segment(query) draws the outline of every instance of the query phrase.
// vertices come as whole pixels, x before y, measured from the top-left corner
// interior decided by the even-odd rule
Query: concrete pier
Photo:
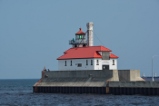
[[[35,87],[46,86],[63,87],[67,86],[68,87],[105,87],[107,81],[119,81],[118,75],[118,71],[116,70],[86,70],[84,71],[42,71],[42,78],[33,86]]]
[[[132,95],[136,94],[145,95],[159,95],[159,80],[158,82],[146,81],[139,81],[137,82],[134,81],[130,82],[109,82],[109,92],[110,94],[121,95]]]
[[[71,86],[72,87],[66,86],[37,86],[39,87],[34,86],[33,89],[35,93],[68,93],[66,94],[73,93],[77,93],[81,94],[83,93],[100,94],[106,94],[123,95],[137,95],[135,94],[142,95],[158,95],[159,97],[159,87],[149,87],[149,84],[147,85],[148,87],[136,87],[130,86],[132,87],[128,86],[124,87],[111,86],[110,82],[107,86],[108,87],[83,87],[75,86],[77,87]],[[155,83],[153,82],[150,84],[155,85],[153,84],[157,83],[158,86],[159,84],[159,82],[155,82]],[[132,82],[128,82],[126,83],[130,83]],[[137,83],[139,84],[138,81]]]
[[[140,74],[139,70],[88,70],[80,71],[76,70],[72,71],[49,71],[43,70],[42,73],[42,77],[38,82],[34,84],[33,88],[33,92],[38,93],[89,93],[104,94],[108,94],[123,95],[121,94],[128,95],[138,94],[145,95],[159,95],[159,82],[144,81],[140,76]]]

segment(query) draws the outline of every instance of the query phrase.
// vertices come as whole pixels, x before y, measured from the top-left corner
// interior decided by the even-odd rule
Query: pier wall
[[[106,82],[111,81],[144,81],[140,76],[140,74],[138,70],[85,70],[79,71],[81,70],[67,71],[49,71],[43,70],[42,73],[42,77],[39,83],[34,85],[39,86],[70,86],[70,87],[74,86],[78,87],[82,86],[89,87],[106,87]]]
[[[140,76],[140,71],[138,70],[90,70],[76,71],[78,70],[70,71],[49,71],[43,70],[42,73],[42,77],[38,82],[34,84],[33,88],[33,92],[40,93],[40,92],[45,93],[89,93],[108,94],[133,94],[152,95],[159,95],[159,82],[145,82]]]
[[[138,70],[118,70],[119,81],[143,81],[145,80],[141,78],[140,75],[140,71]]]
[[[42,74],[43,74],[42,77],[47,76],[47,78],[86,78],[90,77],[97,78],[105,78],[110,80],[108,81],[143,81],[145,80],[141,78],[140,75],[140,71],[138,70],[81,70],[83,71],[77,70],[72,71],[67,70],[69,71],[65,71],[59,70],[61,71],[43,71]]]
[[[109,82],[109,94],[120,95],[136,95],[134,94],[143,95],[159,95],[159,81],[154,82],[150,81],[133,81],[131,82]]]
[[[45,75],[49,77],[47,78],[86,78],[90,77],[99,78],[104,78],[102,77],[107,78],[112,78],[114,74],[119,74],[113,70],[84,70],[80,71],[76,70],[72,71],[73,70],[69,71],[64,71],[60,70],[62,71],[47,71],[46,70]]]
[[[118,75],[118,71],[116,70],[87,70],[83,71],[42,71],[42,77],[41,82],[35,85],[38,86],[55,86],[62,87],[66,86],[73,87],[105,87],[107,81],[119,81]]]
[[[112,81],[110,82],[109,83],[109,87],[145,87],[149,88],[147,87],[152,88],[159,88],[159,81],[151,82],[153,81],[133,81],[129,82],[131,81],[124,82]]]

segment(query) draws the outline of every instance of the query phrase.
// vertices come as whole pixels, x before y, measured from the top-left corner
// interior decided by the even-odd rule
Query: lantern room
[[[88,44],[87,43],[86,39],[85,34],[82,30],[83,29],[79,28],[79,31],[75,33],[75,40],[73,37],[73,39],[69,41],[69,44],[73,46],[74,47],[84,47]]]
[[[85,39],[85,34],[80,27],[79,30],[75,35],[76,35],[76,40],[80,40]]]

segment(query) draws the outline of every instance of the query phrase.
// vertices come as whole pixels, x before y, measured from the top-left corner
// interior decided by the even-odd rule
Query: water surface
[[[35,82],[39,80],[37,79],[32,79],[28,80],[24,79],[26,80],[0,80],[0,106],[158,106],[159,104],[159,96],[147,96],[135,95],[131,96],[125,95],[107,95],[89,94],[60,94],[40,93],[33,93],[32,91],[32,87]]]

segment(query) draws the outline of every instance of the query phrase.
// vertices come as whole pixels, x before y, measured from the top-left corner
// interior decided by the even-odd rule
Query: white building
[[[81,28],[80,29],[75,35],[75,39],[73,39],[69,42],[72,46],[73,47],[65,51],[63,55],[58,58],[57,57],[58,62],[58,66],[59,70],[99,70],[108,69],[110,70],[117,69],[117,62],[118,56],[114,55],[111,50],[103,46],[93,46],[93,23],[91,22],[87,24],[87,39],[86,41],[86,36],[84,32],[83,32]]]

